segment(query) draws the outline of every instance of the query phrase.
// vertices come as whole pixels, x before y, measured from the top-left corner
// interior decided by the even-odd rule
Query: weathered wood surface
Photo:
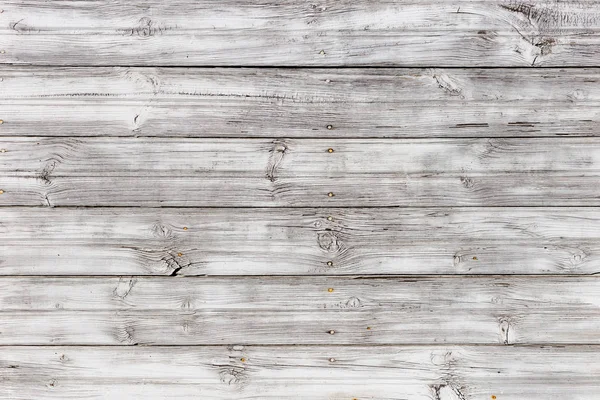
[[[496,137],[597,136],[600,131],[600,69],[543,70],[503,69],[287,69],[77,68],[5,67],[0,69],[0,120],[0,136],[103,136],[253,137],[278,138],[305,137],[324,138],[381,137]]]
[[[395,400],[406,399],[431,400],[495,399],[524,400],[545,400],[552,398],[595,400],[600,389],[600,369],[597,362],[600,352],[598,346],[556,347],[497,347],[465,346],[405,347],[348,347],[312,346],[272,347],[225,346],[221,347],[99,347],[3,347],[0,356],[0,367],[3,377],[1,390],[7,398],[28,400],[33,398],[68,399],[164,398],[257,399],[287,399],[292,392],[294,399],[344,400],[353,399]]]
[[[149,344],[153,345],[272,344],[427,344],[443,343],[464,344],[600,344],[600,279],[595,277],[481,278],[378,278],[360,279],[349,277],[184,278],[36,278],[0,278],[0,345],[116,345]]]
[[[405,140],[383,139],[305,139],[301,140],[225,139],[88,138],[4,138],[0,141],[1,205],[92,206],[249,207],[292,206],[297,207],[352,206],[600,206],[597,188],[600,183],[600,139],[590,138],[534,139],[421,139]]]
[[[593,208],[554,208],[545,208],[338,209],[222,209],[60,208],[0,208],[0,275],[279,275],[406,274],[595,274],[600,272],[600,210]]]
[[[103,0],[88,2],[69,0],[57,3],[38,0],[8,0],[2,3],[0,38],[2,63],[50,65],[243,65],[330,66],[364,65],[423,66],[580,66],[599,65],[600,4],[595,0],[566,1],[542,0],[531,3],[515,0],[456,0],[398,1],[381,0],[365,2],[350,1],[300,2],[290,0],[272,4],[253,0],[238,2],[177,0],[168,2],[138,0],[126,2]]]

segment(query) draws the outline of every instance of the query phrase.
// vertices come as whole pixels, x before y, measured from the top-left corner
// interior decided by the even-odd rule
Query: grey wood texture
[[[534,343],[600,344],[600,299],[597,295],[600,288],[600,279],[595,277],[567,278],[548,277],[528,278],[390,278],[360,279],[348,277],[214,278],[123,278],[0,278],[0,319],[0,345],[130,345],[134,344],[153,345],[211,345],[224,343],[255,344],[522,344]]]
[[[600,139],[585,138],[541,139],[444,139],[396,140],[392,139],[332,140],[191,139],[121,138],[3,138],[0,143],[4,152],[0,154],[0,169],[4,175],[0,205],[93,206],[245,207],[392,206],[600,206],[597,186],[600,182]]]
[[[282,1],[278,3],[267,3],[255,0],[237,2],[216,0],[195,2],[187,0],[118,2],[107,0],[88,2],[69,0],[58,3],[35,0],[6,0],[2,5],[0,38],[3,51],[1,60],[5,63],[48,65],[237,65],[338,66],[342,65],[393,66],[573,66],[598,65],[600,58],[598,50],[600,23],[599,3],[594,0],[567,1],[539,0],[532,4],[516,0],[447,0],[397,1],[381,0],[358,2],[350,0],[315,2]]]
[[[347,138],[382,137],[506,137],[597,136],[600,131],[600,69],[369,69],[317,69],[245,68],[241,69],[145,68],[43,68],[5,66],[0,69],[1,136],[127,136],[184,137]]]
[[[97,399],[550,400],[598,400],[600,390],[600,186],[600,2],[596,0],[502,0],[244,1],[5,0],[0,6],[0,399]]]
[[[600,210],[593,208],[456,208],[415,209],[375,208],[353,209],[326,208],[322,209],[225,209],[63,208],[0,208],[0,275],[252,275],[437,274],[594,274],[600,273]]]
[[[359,346],[316,346],[256,347],[235,345],[214,347],[34,347],[2,347],[3,393],[12,399],[28,400],[34,398],[66,399],[165,398],[187,399],[191,398],[230,399],[280,399],[285,398],[335,400],[360,399],[388,400],[392,399],[447,400],[477,399],[544,400],[555,397],[569,399],[594,400],[600,387],[600,370],[597,360],[600,350],[598,346],[543,347],[485,346]]]

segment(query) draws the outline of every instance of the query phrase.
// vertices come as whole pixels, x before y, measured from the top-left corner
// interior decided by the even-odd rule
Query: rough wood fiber
[[[109,0],[48,2],[39,0],[6,0],[2,6],[4,11],[0,16],[0,39],[2,63],[50,65],[230,65],[342,66],[346,65],[443,66],[574,66],[599,65],[600,23],[599,3],[595,0],[566,1],[542,0],[533,3],[511,0],[456,0],[398,1],[382,0],[357,2],[353,0],[309,2],[286,0],[276,4],[253,0],[238,2],[216,0],[196,2],[187,0],[118,2]]]
[[[3,347],[0,356],[0,369],[3,375],[2,391],[7,398],[27,400],[35,398],[61,399],[170,398],[185,399],[201,397],[220,400],[233,399],[283,399],[293,394],[293,399],[346,400],[351,399],[398,400],[403,399],[436,400],[492,399],[505,400],[545,400],[552,398],[595,400],[600,389],[600,369],[596,361],[600,355],[598,346],[554,347],[494,347],[482,346],[364,347],[315,346],[269,347],[225,346],[219,347],[32,347]]]
[[[549,139],[421,139],[417,140],[349,139],[264,140],[260,139],[182,139],[178,140],[141,138],[7,138],[0,140],[0,168],[2,172],[0,205],[91,206],[248,207],[283,206],[307,207],[314,206],[594,206],[600,205],[597,188],[600,183],[600,139],[591,138]]]
[[[310,275],[365,274],[594,274],[600,272],[600,211],[594,208],[534,208],[353,209],[170,209],[86,208],[82,209],[2,208],[0,214],[0,275]]]
[[[267,69],[107,68],[71,68],[5,67],[0,69],[1,136],[116,136],[241,137],[289,138],[294,137],[339,138],[362,137],[487,137],[596,136],[600,130],[600,69],[559,70],[490,69]]]
[[[419,343],[492,344],[600,343],[600,301],[597,295],[600,290],[600,279],[540,277],[534,280],[529,278],[428,278],[415,279],[393,278],[357,279],[348,277],[326,278],[148,278],[0,278],[0,345],[88,344],[93,345],[157,345],[242,343],[249,344],[411,344]]]

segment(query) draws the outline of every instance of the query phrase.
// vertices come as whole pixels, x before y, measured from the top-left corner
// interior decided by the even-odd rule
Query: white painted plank
[[[443,343],[466,344],[600,344],[600,279],[593,277],[565,278],[547,277],[529,278],[432,278],[416,279],[394,278],[359,279],[346,277],[215,278],[43,278],[0,278],[0,345],[117,345],[206,345],[240,343],[251,344],[428,344]]]
[[[597,0],[565,1],[540,0],[533,4],[509,0],[373,1],[366,2],[342,1],[315,3],[284,1],[274,5],[254,0],[239,2],[177,0],[167,3],[156,1],[143,2],[139,1],[119,2],[99,0],[92,3],[69,0],[57,4],[38,0],[6,0],[2,6],[0,37],[2,63],[50,65],[265,65],[308,66],[374,65],[415,66],[577,66],[598,65],[600,56],[598,52],[600,21]]]
[[[596,361],[600,354],[598,346],[553,347],[473,346],[393,347],[333,347],[329,346],[255,347],[240,346],[224,347],[55,347],[3,347],[0,357],[0,369],[3,375],[3,397],[12,400],[37,398],[60,399],[178,398],[243,399],[283,399],[293,394],[294,399],[348,400],[353,399],[397,400],[401,399],[438,400],[491,399],[506,400],[545,400],[549,398],[564,398],[582,400],[595,400],[600,389],[600,370]]]
[[[426,137],[596,136],[599,130],[600,110],[600,75],[597,69],[542,70],[502,69],[261,69],[118,68],[81,68],[3,67],[0,71],[1,136],[108,136],[255,137],[283,138],[298,137]]]
[[[242,207],[291,206],[295,207],[425,206],[596,206],[600,203],[596,188],[600,181],[600,141],[594,138],[532,139],[415,139],[411,140],[377,139],[315,139],[293,140],[105,138],[3,138],[0,142],[0,169],[2,173],[0,205],[97,206]]]
[[[205,275],[431,274],[593,274],[600,272],[600,210],[593,208],[470,208],[438,209],[193,209],[85,208],[81,209],[1,208],[0,213],[0,275]]]

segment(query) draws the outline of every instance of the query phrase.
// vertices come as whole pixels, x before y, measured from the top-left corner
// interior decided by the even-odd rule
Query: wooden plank
[[[464,399],[539,400],[562,398],[585,400],[596,399],[600,384],[600,370],[596,361],[600,355],[598,346],[554,347],[485,347],[469,346],[399,347],[300,347],[133,347],[123,348],[101,347],[4,347],[0,359],[0,368],[3,374],[2,390],[5,398],[13,400],[39,398],[60,399],[169,398],[252,399],[282,399],[293,393],[295,399],[345,400],[350,399],[377,399],[460,400]]]
[[[600,344],[600,279],[595,277],[481,278],[384,278],[358,279],[349,277],[183,278],[36,278],[0,278],[0,345],[130,345],[134,344],[155,345],[276,344],[420,344],[450,343],[459,344]]]
[[[246,137],[285,138],[298,137],[339,138],[362,137],[494,137],[597,136],[600,129],[600,74],[598,69],[543,70],[503,69],[348,69],[106,68],[61,68],[5,67],[0,70],[1,136],[111,136]]]
[[[438,0],[393,2],[386,0],[362,2],[347,0],[317,4],[285,0],[275,6],[254,0],[239,2],[177,0],[166,3],[158,1],[142,1],[119,2],[100,0],[91,3],[72,0],[62,1],[59,5],[38,0],[8,0],[3,3],[1,31],[2,63],[50,65],[243,65],[328,66],[357,65],[436,66],[578,66],[600,65],[600,56],[598,52],[600,23],[599,3],[595,0],[559,2],[551,0],[542,0],[532,4],[514,0]]]
[[[242,207],[289,206],[299,207],[324,206],[362,207],[367,206],[599,206],[600,200],[596,188],[600,181],[600,141],[592,138],[546,139],[421,139],[417,140],[371,139],[329,140],[197,139],[103,138],[8,138],[0,140],[0,169],[3,173],[0,205],[97,206]]]
[[[86,208],[82,209],[0,208],[0,275],[9,275],[259,275],[418,274],[594,274],[600,271],[600,210],[593,208],[464,208],[442,209],[193,209]]]

